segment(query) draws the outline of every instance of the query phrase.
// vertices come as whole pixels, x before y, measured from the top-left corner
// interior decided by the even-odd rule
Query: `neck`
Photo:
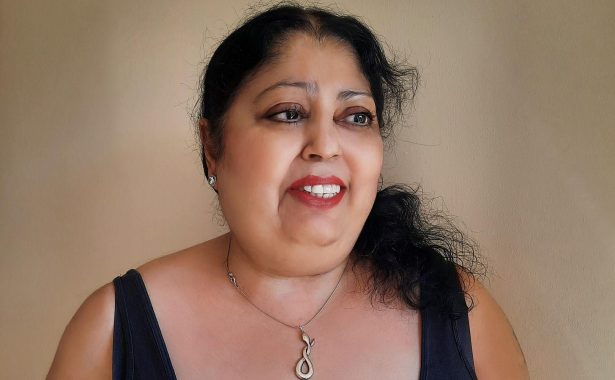
[[[255,261],[251,259],[249,253],[239,245],[235,239],[229,233],[228,266],[228,270],[232,272],[238,286],[248,300],[262,310],[261,312],[247,301],[246,305],[252,310],[246,312],[260,313],[264,312],[286,324],[294,326],[299,326],[307,324],[325,304],[325,307],[308,327],[316,325],[318,319],[325,315],[335,302],[335,298],[344,292],[348,286],[347,272],[348,256],[339,264],[321,273],[304,276],[296,276],[286,275],[282,272],[260,267]],[[272,323],[277,323],[272,319]]]

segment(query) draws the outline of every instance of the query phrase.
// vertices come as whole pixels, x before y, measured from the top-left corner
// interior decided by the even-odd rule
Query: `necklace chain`
[[[229,268],[229,259],[231,243],[231,239],[229,236],[229,241],[225,264],[228,278],[232,284],[247,301],[258,310],[270,318],[281,324],[294,329],[299,329],[304,333],[304,328],[316,318],[326,306],[338,288],[340,284],[348,263],[348,261],[334,288],[325,301],[315,314],[305,323],[298,325],[291,325],[273,316],[254,303],[248,296],[243,289],[238,283],[236,278]]]

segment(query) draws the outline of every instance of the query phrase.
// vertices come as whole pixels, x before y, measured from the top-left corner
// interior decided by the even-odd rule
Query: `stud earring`
[[[217,177],[214,175],[210,175],[212,176],[208,176],[207,181],[208,179],[208,184],[213,188],[217,180]]]

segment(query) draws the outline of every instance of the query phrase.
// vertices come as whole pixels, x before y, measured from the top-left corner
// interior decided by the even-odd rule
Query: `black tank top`
[[[115,309],[113,347],[113,380],[175,380],[176,376],[146,288],[141,276],[136,270],[131,269],[124,275],[114,279],[115,293]],[[454,300],[450,313],[445,313],[429,308],[421,311],[422,328],[421,347],[421,364],[419,380],[439,380],[452,379],[457,380],[476,379],[472,355],[467,307],[463,297],[463,293],[459,292],[459,298]],[[457,273],[452,265],[448,265],[446,270],[448,277],[455,288],[460,289]]]

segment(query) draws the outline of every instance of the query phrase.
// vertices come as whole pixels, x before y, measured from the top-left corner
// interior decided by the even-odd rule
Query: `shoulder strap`
[[[468,310],[454,263],[444,262],[440,269],[449,289],[457,290],[449,311],[445,312],[433,307],[428,307],[421,311],[422,326],[421,371],[420,380],[443,379],[476,379],[472,351],[468,314]]]
[[[153,308],[144,283],[140,274],[132,268],[124,275],[114,279],[115,295],[115,310],[113,344],[113,380],[163,379],[168,380],[175,380],[176,378]]]

